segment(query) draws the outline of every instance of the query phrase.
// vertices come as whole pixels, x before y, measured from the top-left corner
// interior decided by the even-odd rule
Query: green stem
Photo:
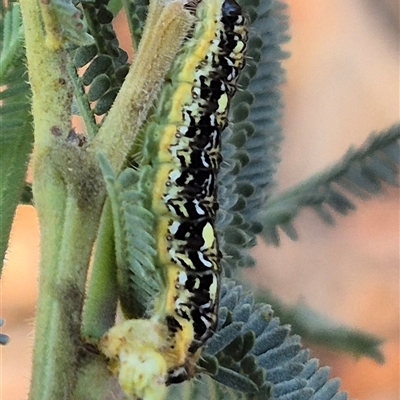
[[[90,281],[84,308],[84,312],[82,322],[82,335],[86,340],[93,341],[97,341],[114,323],[118,296],[117,291],[116,265],[114,249],[114,240],[113,221],[110,202],[106,201],[101,218],[98,237],[96,244],[96,248]]]
[[[115,377],[112,376],[103,356],[94,354],[91,354],[86,357],[87,361],[80,371],[76,388],[73,398],[75,400],[109,400],[113,399],[128,400],[121,392],[122,392],[117,383]]]
[[[35,142],[33,156],[33,189],[35,206],[38,213],[41,235],[41,249],[40,272],[31,386],[29,400],[70,400],[76,381],[80,341],[80,324],[86,277],[91,251],[100,214],[101,195],[96,202],[85,204],[77,198],[76,187],[66,183],[66,172],[80,171],[84,166],[73,169],[74,165],[68,166],[72,150],[65,152],[65,143],[70,127],[70,112],[73,93],[66,68],[66,54],[59,46],[56,24],[51,19],[42,3],[30,0],[21,0],[20,4],[24,23],[26,48],[29,76],[32,89],[32,112],[34,120]],[[50,27],[52,31],[44,31],[42,17],[46,16],[46,27]]]
[[[66,202],[64,222],[60,224],[62,228],[52,229],[46,229],[42,237],[42,251],[41,270],[36,327],[32,382],[30,396],[30,400],[40,400],[69,399],[76,383],[77,350],[80,345],[80,337],[81,315],[87,269],[97,225],[96,218],[91,218],[88,212],[84,212],[78,208],[77,202],[69,196]]]
[[[100,171],[96,169],[95,155],[101,150],[107,155],[115,171],[119,171],[124,162],[138,129],[143,122],[166,72],[191,22],[181,3],[169,3],[165,6],[161,0],[153,0],[153,18],[157,23],[147,29],[137,60],[101,130],[87,149],[75,147],[67,140],[70,129],[70,114],[73,90],[67,68],[67,54],[63,49],[58,25],[44,1],[20,0],[24,25],[29,76],[32,89],[32,112],[34,120],[35,143],[33,156],[34,174],[33,186],[34,200],[38,214],[41,233],[41,254],[35,342],[33,356],[33,370],[29,400],[72,400],[81,366],[81,316],[88,265],[105,194],[102,188]],[[112,257],[110,223],[111,213],[106,207],[102,227],[102,238],[98,245],[98,254],[107,254]],[[97,337],[105,327],[94,322],[98,309],[89,303],[86,310],[88,318],[83,330]],[[111,278],[109,283],[105,280],[99,282],[107,286],[113,279],[111,269],[99,267],[99,272]],[[99,293],[100,285],[91,294],[105,305],[107,296]],[[101,261],[105,267],[110,267],[116,262],[110,258],[109,265],[106,258]],[[114,309],[115,299],[111,293],[112,300],[106,306]]]

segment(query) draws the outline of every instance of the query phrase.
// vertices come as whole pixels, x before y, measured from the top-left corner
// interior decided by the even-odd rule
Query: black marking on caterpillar
[[[218,209],[216,180],[222,159],[220,151],[221,132],[226,127],[230,101],[236,90],[236,82],[240,71],[244,65],[244,55],[247,38],[246,21],[238,4],[233,0],[203,0],[197,5],[196,12],[197,19],[191,35],[186,41],[169,75],[169,82],[164,87],[151,123],[147,126],[142,164],[151,164],[153,185],[149,185],[150,207],[156,218],[157,262],[166,277],[167,287],[165,297],[156,306],[155,315],[167,325],[173,362],[169,366],[167,383],[180,382],[190,377],[190,359],[197,357],[197,351],[216,329],[220,280],[220,254],[215,227],[215,217]],[[180,343],[188,343],[183,348]]]

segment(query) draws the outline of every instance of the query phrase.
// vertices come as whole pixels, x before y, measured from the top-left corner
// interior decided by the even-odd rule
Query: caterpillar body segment
[[[135,364],[144,367],[140,360],[150,364],[147,352],[157,355],[154,373],[148,372],[144,378],[149,382],[179,383],[193,376],[196,362],[205,341],[214,333],[217,321],[221,266],[221,257],[215,225],[216,215],[218,209],[217,184],[218,173],[221,162],[221,134],[227,123],[230,101],[236,90],[236,82],[240,71],[243,67],[247,36],[246,21],[238,4],[233,0],[197,0],[187,6],[196,14],[196,21],[166,79],[157,104],[143,134],[144,139],[142,158],[139,162],[140,179],[137,186],[143,193],[142,206],[150,211],[154,218],[155,255],[153,261],[163,280],[163,288],[155,302],[150,320],[128,320],[120,330],[115,327],[108,332],[107,340],[103,341],[104,353],[115,362],[115,373],[126,377]],[[139,339],[136,347],[121,343],[124,330],[130,334],[132,338],[144,331],[145,327],[154,329],[157,333],[151,340]],[[158,397],[137,392],[130,390],[132,394],[145,400],[158,400]],[[114,340],[120,344],[109,349]],[[136,386],[128,381],[129,388]],[[140,380],[135,374],[133,379]]]
[[[174,64],[160,97],[160,101],[146,132],[143,163],[151,165],[154,171],[151,208],[156,217],[157,263],[167,276],[165,298],[155,310],[158,315],[164,315],[172,340],[178,343],[182,334],[185,338],[192,336],[192,341],[187,349],[186,363],[169,370],[167,383],[178,382],[186,379],[190,373],[190,364],[195,362],[199,349],[216,329],[220,280],[220,254],[215,226],[215,220],[218,207],[216,182],[221,160],[221,133],[226,126],[230,101],[236,90],[236,81],[243,66],[247,35],[246,22],[235,0],[204,0],[197,5],[196,15],[198,19],[191,36],[184,44],[180,56]]]
[[[216,326],[220,279],[220,254],[215,226],[215,220],[218,207],[216,182],[221,160],[221,133],[226,126],[230,100],[236,90],[236,81],[243,65],[247,36],[246,22],[235,0],[203,0],[197,6],[196,12],[197,20],[190,38],[186,40],[179,56],[167,78],[158,103],[146,132],[142,163],[151,165],[154,172],[151,196],[151,209],[156,217],[157,264],[166,277],[166,288],[164,299],[159,301],[154,313],[165,318],[172,340],[178,343],[181,335],[192,336],[192,341],[187,349],[187,360],[194,358],[199,348],[213,333]],[[186,379],[188,374],[187,367],[183,364],[169,370],[169,379],[175,382]]]

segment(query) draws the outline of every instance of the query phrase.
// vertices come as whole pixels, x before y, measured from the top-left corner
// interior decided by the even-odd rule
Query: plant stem
[[[190,13],[183,8],[183,4],[178,2],[164,3],[158,0],[154,0],[150,4],[147,21],[135,60],[108,115],[93,142],[92,150],[96,153],[100,151],[105,154],[113,169],[118,175],[132,146],[139,129],[145,120],[148,112],[153,103],[154,98],[160,89],[164,76],[169,69],[175,55],[179,49],[183,39],[189,28],[192,20]]]
[[[135,64],[131,70],[101,130],[87,150],[72,145],[67,139],[70,132],[70,114],[73,91],[66,65],[68,61],[67,54],[63,49],[57,22],[49,11],[45,1],[20,0],[24,26],[28,69],[32,93],[32,109],[35,139],[33,158],[34,173],[33,192],[41,230],[41,258],[32,379],[29,400],[72,400],[81,367],[81,315],[87,272],[92,248],[99,222],[105,193],[101,186],[102,178],[96,166],[95,157],[98,151],[104,151],[116,172],[121,169],[138,130],[143,123],[154,98],[190,24],[190,16],[181,3],[176,2],[164,4],[159,0],[152,1],[150,20],[157,22],[154,26],[147,26]],[[102,228],[103,234],[100,251],[112,254],[109,230],[111,223],[106,208]],[[93,324],[95,316],[91,311],[89,302],[88,322],[83,331],[99,331],[103,327]]]
[[[30,396],[30,400],[39,400],[70,399],[76,382],[76,372],[78,355],[77,351],[80,346],[80,327],[82,306],[88,261],[90,257],[97,222],[95,218],[88,218],[88,213],[79,209],[76,201],[70,197],[66,202],[65,215],[61,235],[48,227],[42,226],[49,235],[43,234],[41,238],[43,247],[41,263],[40,287],[37,313],[32,381]],[[59,237],[63,238],[59,244]]]
[[[39,2],[30,0],[20,0],[24,24],[27,59],[30,82],[32,89],[32,107],[35,141],[33,156],[34,177],[33,182],[34,201],[39,217],[41,236],[41,253],[39,287],[39,295],[37,307],[35,340],[33,356],[33,370],[29,400],[40,400],[71,399],[76,379],[80,341],[80,320],[87,269],[100,213],[101,195],[98,201],[86,208],[70,193],[75,193],[71,184],[67,187],[65,175],[69,153],[62,150],[70,128],[70,113],[72,98],[72,89],[66,68],[66,53],[54,45],[57,32],[52,32],[51,47],[48,46],[46,34],[42,28],[42,17]]]
[[[112,326],[114,322],[117,303],[117,289],[116,266],[114,246],[114,235],[112,215],[110,202],[106,201],[101,218],[91,277],[84,307],[84,312],[82,322],[82,336],[87,340],[97,340]]]

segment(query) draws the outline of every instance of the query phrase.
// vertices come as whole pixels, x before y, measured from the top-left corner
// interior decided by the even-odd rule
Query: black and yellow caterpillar
[[[148,320],[129,320],[111,329],[102,342],[103,352],[113,359],[120,358],[116,371],[120,376],[120,382],[127,392],[147,399],[156,399],[157,395],[138,391],[145,384],[131,375],[129,383],[126,373],[122,370],[121,345],[116,345],[115,340],[121,341],[124,336],[134,335],[136,341],[131,350],[135,352],[136,359],[149,360],[151,352],[159,360],[158,367],[149,365],[149,376],[145,377],[150,385],[157,379],[164,384],[180,382],[191,376],[191,371],[202,345],[213,333],[216,328],[221,269],[220,264],[221,254],[219,250],[215,224],[216,213],[218,209],[217,192],[217,177],[221,161],[221,133],[226,126],[230,101],[236,90],[236,81],[245,61],[244,57],[247,38],[246,20],[239,5],[233,0],[202,0],[198,4],[190,3],[187,8],[195,10],[196,20],[190,36],[185,42],[167,78],[151,120],[145,128],[142,158],[139,163],[142,172],[139,184],[145,192],[144,206],[154,214],[155,225],[156,255],[154,262],[164,276],[165,290],[156,301],[152,317]],[[154,337],[146,339],[142,333],[152,329]],[[147,370],[142,363],[140,367],[137,361],[136,369]],[[141,341],[144,353],[138,355]],[[132,358],[128,364],[131,369],[135,363]]]

